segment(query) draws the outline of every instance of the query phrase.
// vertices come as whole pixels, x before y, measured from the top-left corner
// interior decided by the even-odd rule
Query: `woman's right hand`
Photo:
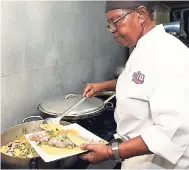
[[[84,89],[83,93],[83,97],[87,96],[85,97],[91,97],[96,96],[94,95],[104,89],[103,84],[105,82],[100,82],[98,83],[87,83]]]

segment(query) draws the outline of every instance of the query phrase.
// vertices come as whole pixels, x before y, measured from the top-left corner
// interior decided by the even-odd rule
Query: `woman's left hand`
[[[80,157],[81,159],[86,160],[92,163],[97,163],[105,160],[110,159],[111,155],[111,146],[107,146],[103,144],[85,144],[87,145],[83,145],[80,147],[84,150],[88,150],[90,152],[86,154],[82,154]]]

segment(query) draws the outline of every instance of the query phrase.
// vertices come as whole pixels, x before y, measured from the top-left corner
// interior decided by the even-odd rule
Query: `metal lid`
[[[43,112],[52,115],[58,115],[63,113],[64,112],[84,97],[81,95],[69,94],[71,95],[64,96],[60,96],[47,100],[43,101],[39,106],[39,109]],[[74,108],[66,117],[80,116],[88,114],[91,114],[100,110],[104,108],[105,104],[104,104],[103,100],[102,100],[98,98],[94,97],[92,98],[88,98],[82,103]]]

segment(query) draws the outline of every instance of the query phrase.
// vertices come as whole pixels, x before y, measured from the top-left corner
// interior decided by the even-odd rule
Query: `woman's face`
[[[143,31],[142,24],[144,22],[143,17],[144,19],[143,15],[141,18],[141,14],[135,10],[134,9],[131,13],[131,10],[127,10],[115,9],[116,10],[111,10],[106,12],[106,16],[109,23],[110,23],[115,20],[122,16],[125,16],[122,18],[115,24],[113,25],[116,25],[116,30],[111,28],[112,23],[108,26],[110,27],[109,30],[113,35],[114,38],[120,45],[129,47],[130,48],[135,46]]]

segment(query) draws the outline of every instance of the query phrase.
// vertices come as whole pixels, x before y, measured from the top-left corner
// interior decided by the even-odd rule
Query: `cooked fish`
[[[61,139],[53,138],[49,140],[47,144],[51,146],[54,146],[60,148],[73,148],[77,146],[71,141],[71,140],[67,138],[68,139]]]
[[[52,132],[45,132],[47,133],[42,132],[41,133],[33,134],[30,138],[31,141],[34,141],[38,143],[38,145],[45,145],[54,146],[60,148],[73,148],[77,146],[67,137],[67,134],[56,133]]]
[[[31,136],[30,139],[31,141],[42,142],[48,142],[50,138],[50,136],[39,133],[36,134]]]

